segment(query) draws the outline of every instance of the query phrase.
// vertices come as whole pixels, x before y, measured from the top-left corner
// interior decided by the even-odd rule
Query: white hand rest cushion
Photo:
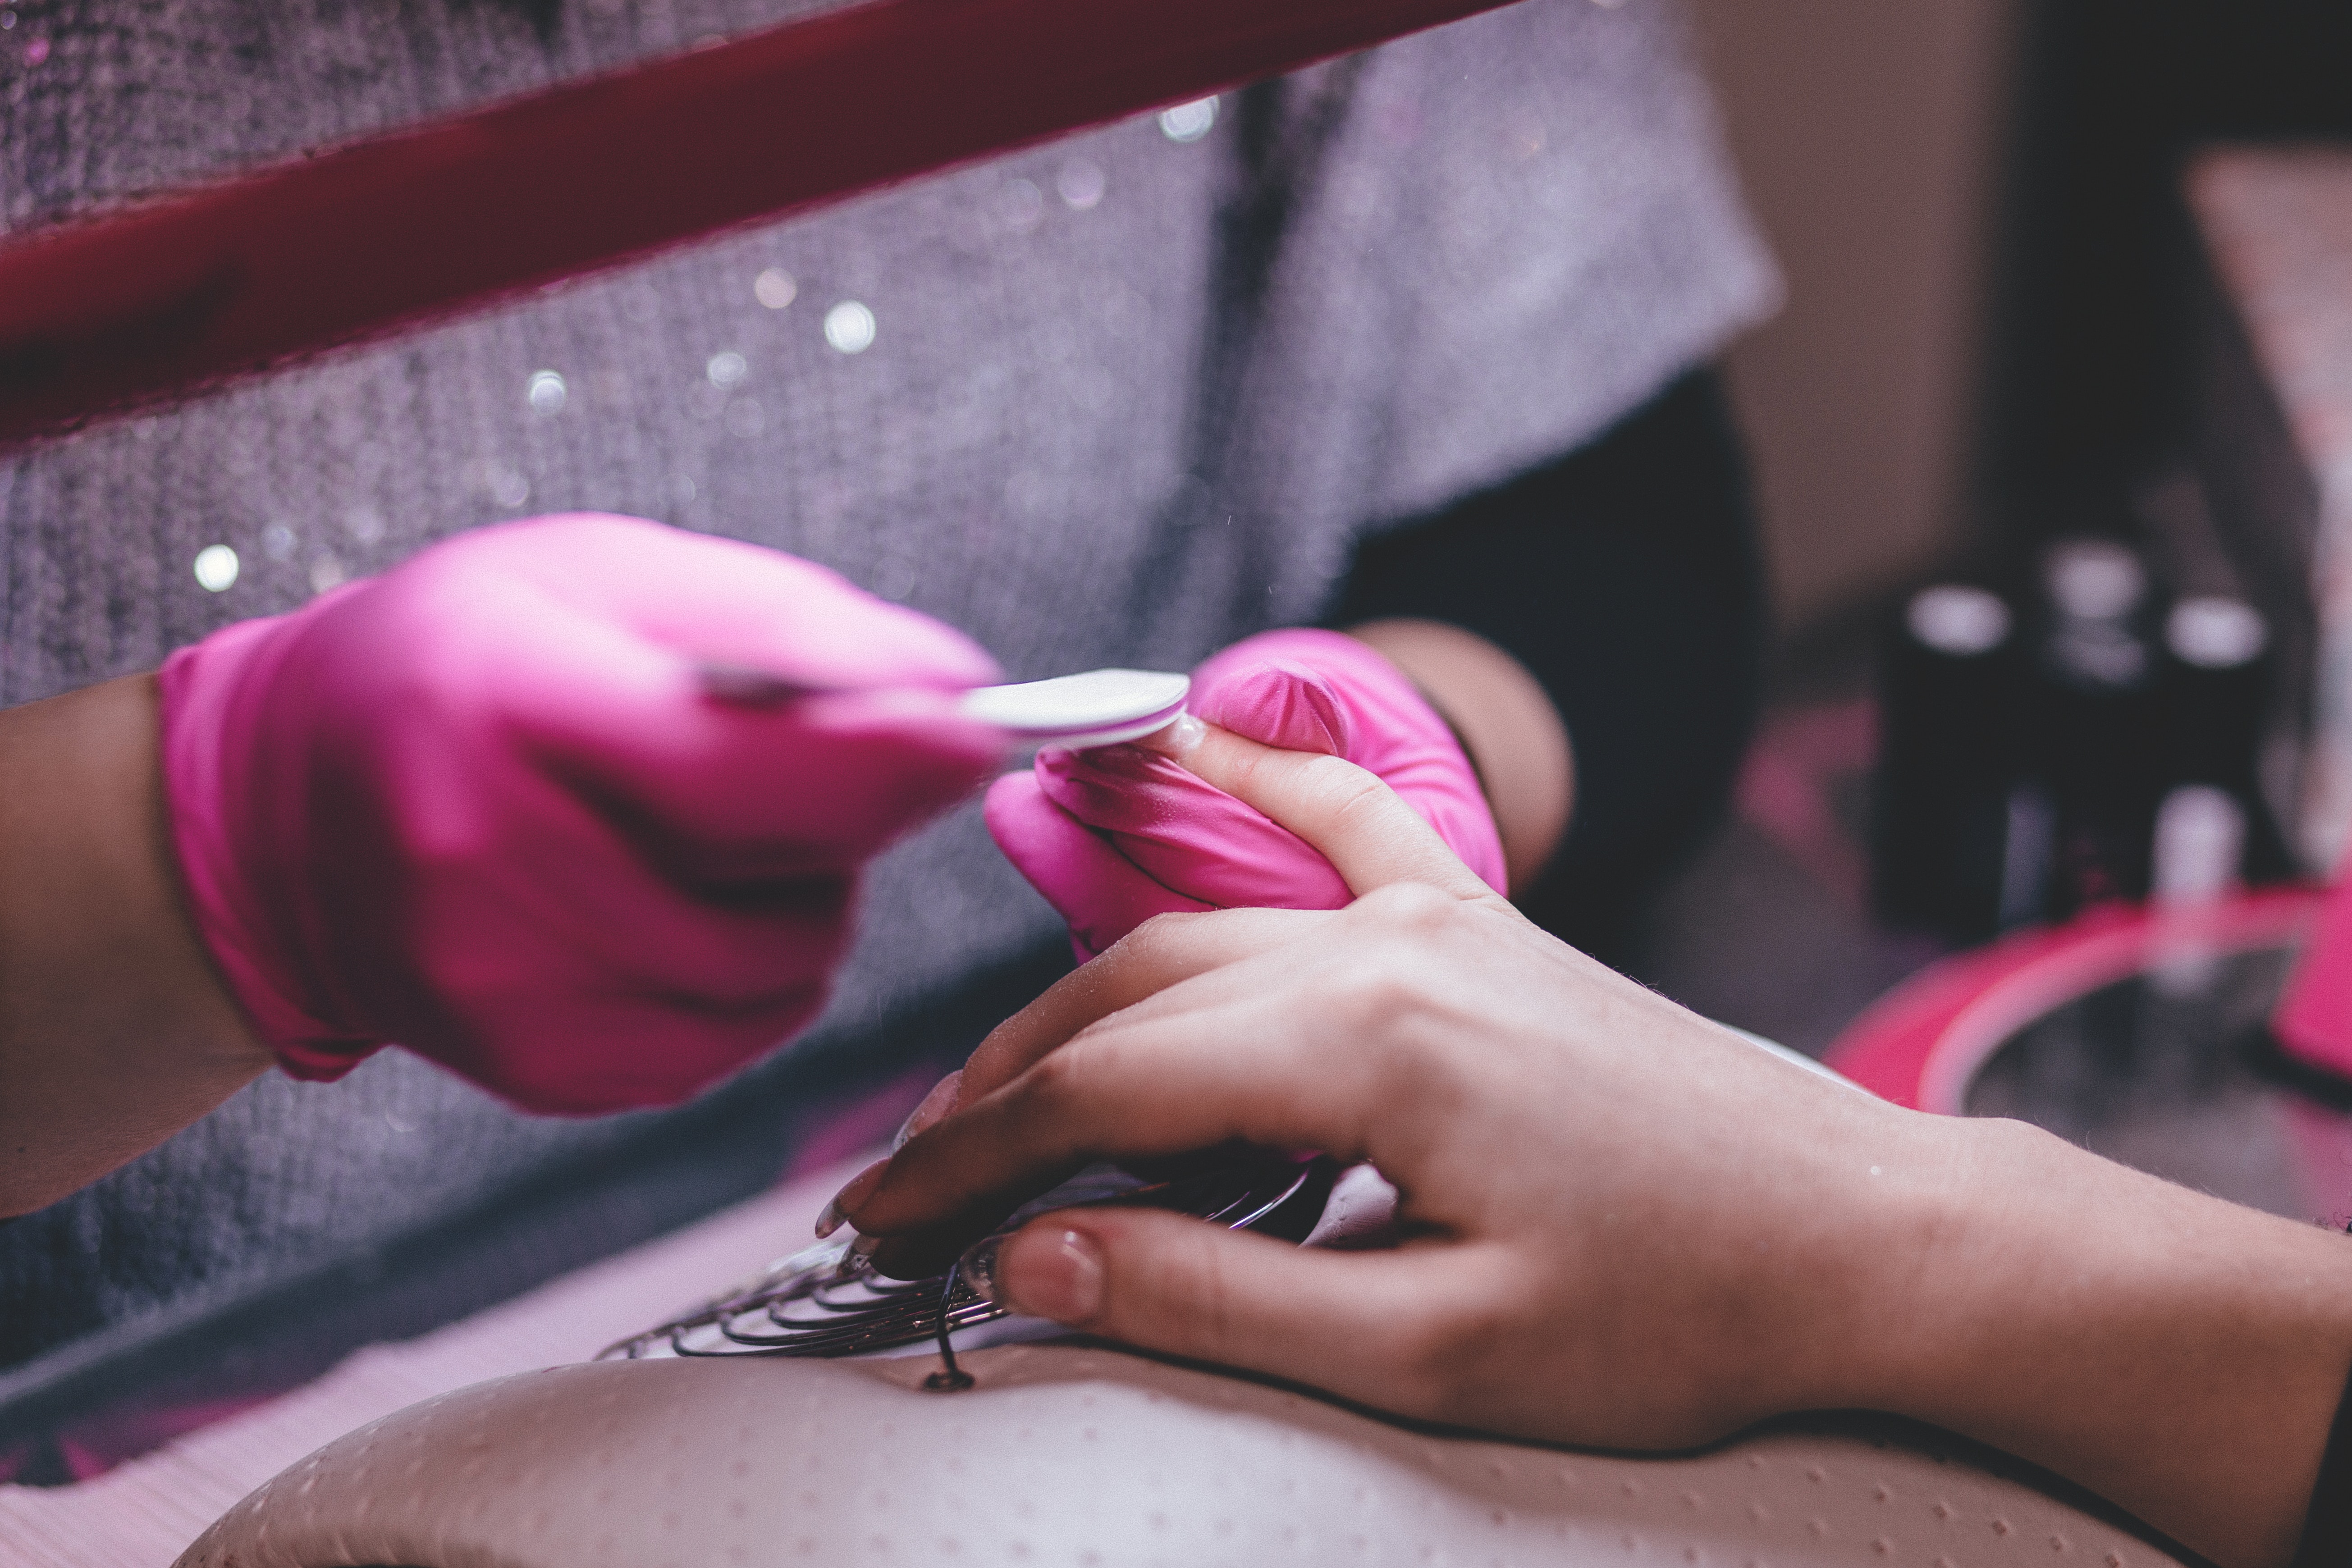
[[[1769,1564],[1773,1568],[1992,1568],[2011,1564],[2167,1568],[2175,1559],[2036,1491],[1964,1464],[1853,1438],[1772,1433],[1700,1457],[1662,1459],[1595,1455],[1413,1432],[1295,1393],[1098,1349],[1047,1344],[980,1351],[964,1359],[980,1384],[960,1394],[921,1391],[931,1361],[678,1360],[571,1365],[483,1384],[401,1411],[330,1444],[237,1504],[182,1556],[179,1568],[639,1568],[870,1563],[972,1565],[1265,1564]]]

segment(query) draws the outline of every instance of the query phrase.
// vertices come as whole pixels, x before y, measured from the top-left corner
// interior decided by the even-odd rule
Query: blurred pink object
[[[2273,1031],[2287,1055],[2337,1075],[2352,1078],[2352,883],[2342,879],[2352,868],[2348,863],[2326,900],[2272,1020]]]
[[[1068,921],[1081,959],[1097,954],[1154,914],[1231,907],[1340,908],[1352,898],[1342,879],[1322,856],[1259,812],[1207,784],[1167,757],[1132,744],[1085,752],[1045,751],[1031,772],[1000,778],[986,799],[988,826],[1008,857]],[[1506,884],[1500,840],[1475,773],[1446,723],[1394,666],[1367,645],[1329,630],[1291,629],[1263,633],[1216,654],[1194,672],[1190,711],[1205,721],[1273,746],[1340,755],[1380,775],[1423,815],[1476,873],[1498,890]]]
[[[256,1029],[295,1077],[331,1079],[394,1040],[528,1110],[585,1114],[680,1100],[780,1043],[814,1016],[845,941],[859,868],[877,849],[970,791],[1002,752],[1002,734],[958,717],[954,693],[995,677],[988,656],[950,628],[868,595],[829,571],[781,553],[629,518],[575,514],[473,531],[281,617],[240,623],[171,657],[162,671],[163,767],[171,825],[199,931]],[[804,695],[774,703],[733,702],[712,689],[711,669],[762,671]]]

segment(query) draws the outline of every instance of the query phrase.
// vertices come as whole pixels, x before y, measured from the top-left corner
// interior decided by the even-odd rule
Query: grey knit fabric
[[[1184,141],[1151,116],[551,293],[522,305],[89,434],[0,464],[0,695],[17,702],[141,668],[231,619],[278,611],[461,529],[522,513],[588,508],[635,512],[803,552],[968,630],[1022,678],[1118,663],[1181,667],[1241,634],[1316,616],[1363,534],[1428,513],[1581,442],[1771,306],[1777,286],[1726,174],[1709,105],[1666,0],[1537,0],[1221,101],[1214,128]],[[595,0],[529,10],[467,0],[34,0],[0,37],[0,214],[17,230],[95,202],[531,87],[788,14],[775,0]],[[612,1128],[517,1118],[425,1064],[386,1052],[339,1087],[266,1079],[163,1148],[47,1213],[0,1229],[0,1363],[221,1281],[296,1268],[354,1240],[415,1225]],[[828,1029],[835,1037],[1051,931],[1052,914],[1003,864],[968,810],[892,852],[877,872]],[[242,562],[233,587],[207,593],[190,568],[215,542]]]

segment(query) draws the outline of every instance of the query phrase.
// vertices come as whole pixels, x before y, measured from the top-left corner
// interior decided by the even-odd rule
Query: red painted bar
[[[23,237],[0,247],[0,445],[71,427],[95,416],[479,307],[534,287],[1171,102],[1185,101],[1503,4],[1500,0],[872,0],[745,37],[352,143]]]

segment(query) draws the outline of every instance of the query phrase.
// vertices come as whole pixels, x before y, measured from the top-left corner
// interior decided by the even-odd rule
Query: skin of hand
[[[158,764],[155,678],[142,674],[0,712],[0,1214],[24,1214],[62,1197],[203,1115],[272,1064],[273,1057],[251,1034],[194,933],[169,844]]]
[[[1502,844],[1510,893],[1525,892],[1547,867],[1566,829],[1573,808],[1574,770],[1570,741],[1549,696],[1516,658],[1482,637],[1445,623],[1394,617],[1346,627],[1346,634],[1377,649],[1410,679],[1450,724],[1476,769]]]
[[[1773,1413],[1818,1408],[1880,1408],[1985,1440],[2086,1485],[2229,1568],[2270,1568],[2291,1556],[2352,1351],[2352,1242],[2131,1173],[2018,1122],[1936,1118],[1894,1107],[1776,1059],[1544,935],[1480,885],[1379,782],[1336,758],[1275,752],[1212,730],[1181,760],[1317,845],[1363,896],[1344,911],[1232,910],[1156,919],[995,1031],[947,1098],[957,1105],[843,1191],[837,1207],[890,1258],[931,1259],[1079,1163],[1245,1142],[1370,1161],[1398,1188],[1410,1240],[1389,1252],[1318,1252],[1148,1211],[1071,1211],[1038,1218],[977,1265],[995,1295],[1019,1309],[1146,1348],[1287,1377],[1408,1416],[1565,1444],[1671,1449],[1711,1442]]]

